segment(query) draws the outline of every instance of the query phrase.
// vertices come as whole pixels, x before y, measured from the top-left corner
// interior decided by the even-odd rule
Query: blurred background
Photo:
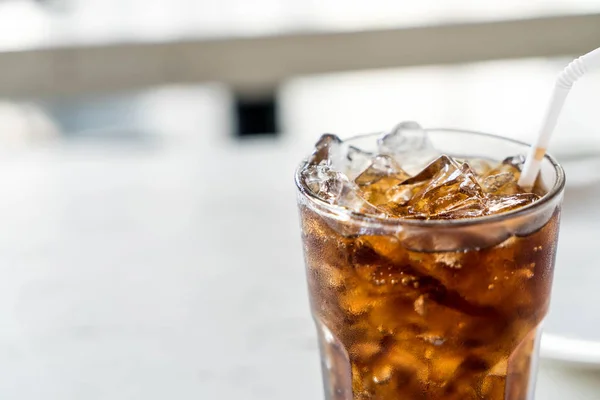
[[[321,399],[322,391],[316,340],[308,307],[292,172],[322,131],[342,136],[388,129],[401,120],[416,120],[426,127],[450,127],[487,131],[525,140],[533,139],[558,72],[574,57],[600,46],[600,0],[423,0],[419,1],[265,0],[0,0],[0,357],[0,399],[74,399]],[[600,136],[598,129],[600,73],[595,71],[573,88],[555,134],[552,148],[569,173],[552,311],[545,328],[562,337],[600,342],[600,315],[595,309],[599,269],[594,266],[594,240],[600,215],[593,212],[599,194]],[[600,377],[597,370],[544,360],[539,379],[538,399],[600,399]]]

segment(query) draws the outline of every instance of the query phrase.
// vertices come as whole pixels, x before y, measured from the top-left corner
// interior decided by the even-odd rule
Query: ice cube
[[[417,185],[412,196],[404,206],[398,207],[394,210],[399,216],[421,218],[454,218],[471,217],[483,215],[485,211],[484,194],[473,173],[467,164],[460,165],[452,159],[446,156],[441,156],[429,165],[417,175],[405,181],[394,190],[398,191],[404,185]]]
[[[365,288],[358,287],[356,288],[351,288],[340,294],[339,304],[345,309],[345,311],[351,314],[358,315],[364,314],[373,308],[376,301]]]
[[[325,158],[320,163],[306,167],[302,172],[302,177],[308,189],[319,198],[331,204],[333,204],[340,196],[342,192],[343,184],[345,177],[339,172],[333,171],[328,164],[328,160]],[[317,149],[316,155],[319,151]]]
[[[406,180],[409,176],[391,157],[384,155],[375,156],[368,168],[355,179],[355,183],[359,186],[362,196],[374,205],[384,204],[390,201],[386,193],[391,188]]]
[[[413,121],[407,121],[397,124],[392,130],[378,139],[379,149],[382,154],[395,154],[422,149],[429,146],[426,133],[420,125]]]
[[[343,141],[337,136],[333,134],[323,134],[315,145],[315,150],[309,159],[309,165],[315,165],[323,163],[329,166],[337,172],[342,172],[352,181],[369,166],[373,157],[373,154],[362,150],[354,146],[349,145]]]
[[[403,246],[410,250],[420,252],[427,251],[450,252],[463,251],[476,248],[488,248],[497,244],[501,243],[509,237],[510,233],[508,229],[499,228],[488,230],[481,230],[473,229],[470,231],[463,231],[459,232],[451,227],[446,228],[433,231],[429,230],[420,230],[416,229],[408,230],[399,235]]]
[[[486,193],[495,194],[501,194],[506,195],[518,193],[520,190],[517,183],[516,177],[513,173],[509,172],[500,172],[500,173],[489,175],[482,179],[480,182],[483,189]]]
[[[355,181],[358,185],[363,186],[371,185],[378,182],[383,179],[388,178],[393,178],[400,181],[400,182],[406,180],[409,176],[392,157],[384,155],[377,155],[372,160],[368,168],[355,179]]]
[[[421,184],[401,184],[391,188],[387,190],[385,194],[388,201],[385,207],[392,210],[398,207],[404,206],[413,196],[416,191],[423,185]]]
[[[336,204],[350,210],[358,213],[384,217],[384,213],[359,195],[358,189],[355,184],[349,182],[346,177],[343,183],[341,192]]]
[[[499,398],[497,399],[505,398],[506,388],[506,378],[503,376],[501,376],[490,374],[483,379],[481,386],[481,394],[490,399]]]
[[[488,214],[496,214],[513,210],[519,208],[521,208],[538,200],[539,196],[532,193],[518,193],[511,195],[489,195],[486,199],[486,206],[488,210]]]
[[[302,172],[302,178],[310,191],[323,201],[360,213],[372,215],[380,215],[383,213],[359,195],[357,186],[352,182],[342,173],[332,169],[327,160],[323,160],[320,164],[307,166]]]
[[[471,168],[476,175],[479,176],[487,176],[489,172],[489,171],[493,169],[493,166],[489,161],[481,159],[470,159],[465,161]]]
[[[408,217],[407,211],[404,207],[415,195],[420,189],[430,182],[433,177],[441,171],[443,171],[448,174],[454,171],[458,168],[458,164],[452,159],[444,155],[432,162],[416,175],[389,189],[386,193],[388,201],[382,208],[392,215]]]
[[[517,156],[512,156],[505,158],[502,162],[503,165],[509,165],[513,166],[520,171],[522,168],[524,164],[526,159],[524,155],[515,155]]]
[[[425,183],[433,179],[437,175],[441,177],[447,176],[452,173],[459,169],[460,165],[453,159],[445,155],[441,155],[436,159],[429,164],[417,174],[411,178],[405,181],[403,184],[416,184]],[[438,174],[443,173],[442,176]]]
[[[390,131],[381,136],[378,140],[379,153],[392,156],[405,170],[411,174],[417,173],[422,167],[439,155],[435,149],[428,136],[426,131],[417,123],[412,121],[407,121],[399,124]]]
[[[352,357],[361,360],[367,360],[377,355],[382,351],[382,345],[378,342],[360,342],[352,345],[349,352]]]
[[[524,189],[517,185],[521,173],[520,169],[521,161],[522,161],[520,157],[509,157],[496,167],[491,170],[484,176],[479,179],[485,192],[494,195],[503,195],[510,196],[521,193],[525,193]]]
[[[467,164],[462,164],[458,170],[448,175],[446,172],[441,172],[425,187],[421,191],[421,195],[417,194],[414,203],[414,210],[443,218],[459,218],[474,217],[484,215],[485,211],[484,201],[484,194],[476,179],[476,177]]]
[[[364,171],[368,168],[371,163],[373,158],[373,154],[362,150],[354,146],[348,146],[345,150],[346,165],[344,171],[346,175],[350,180],[354,180]]]
[[[342,149],[342,140],[337,136],[333,134],[327,133],[321,136],[315,145],[315,150],[309,159],[309,165],[315,165],[320,164],[324,162],[327,164],[331,164],[331,159],[334,157],[339,158]]]

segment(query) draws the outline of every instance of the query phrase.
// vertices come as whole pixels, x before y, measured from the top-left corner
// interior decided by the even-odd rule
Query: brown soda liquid
[[[469,245],[469,238],[464,239],[457,251],[438,252],[409,245],[404,236],[357,228],[358,222],[342,222],[316,210],[301,199],[300,208],[303,241],[312,309],[317,324],[323,361],[323,371],[327,400],[465,400],[474,399],[497,400],[525,400],[530,386],[531,357],[538,328],[548,310],[559,221],[559,208],[529,233],[510,236],[489,246]],[[482,236],[488,227],[483,223],[480,227]]]

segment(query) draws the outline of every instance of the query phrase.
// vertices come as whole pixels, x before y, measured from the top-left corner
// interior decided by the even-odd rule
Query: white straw
[[[600,67],[600,48],[597,49],[578,58],[573,61],[561,72],[556,81],[555,87],[535,144],[531,147],[526,159],[518,184],[524,188],[531,188],[534,184],[538,174],[552,134],[567,96],[575,81],[585,74],[590,69]]]

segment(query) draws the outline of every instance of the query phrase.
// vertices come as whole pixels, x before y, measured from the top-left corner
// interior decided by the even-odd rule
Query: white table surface
[[[0,398],[9,400],[192,399],[304,400],[322,398],[317,346],[308,307],[291,172],[307,145],[291,140],[246,142],[241,144],[207,135],[189,141],[178,138],[150,140],[144,143],[99,144],[92,142],[55,143],[43,149],[25,150],[0,156],[0,339]],[[539,381],[538,400],[600,400],[600,375],[595,372],[570,370],[543,362]]]

